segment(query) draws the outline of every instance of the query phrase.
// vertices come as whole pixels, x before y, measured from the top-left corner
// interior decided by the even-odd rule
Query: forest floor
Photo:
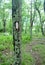
[[[21,53],[22,57],[22,65],[45,65],[45,37],[43,38],[44,37],[40,38],[33,38],[32,41],[31,41],[28,43],[22,43],[21,45],[22,47],[21,46],[22,50],[22,55]],[[0,65],[13,65],[14,61],[15,62],[14,58],[16,57],[14,57],[13,46],[13,42],[12,35],[6,36],[2,34],[1,36],[0,34]]]
[[[31,53],[32,57],[35,59],[35,63],[32,65],[45,65],[45,50],[44,52],[45,48],[45,38],[37,38],[33,39],[30,43],[26,45],[26,51],[27,53]]]

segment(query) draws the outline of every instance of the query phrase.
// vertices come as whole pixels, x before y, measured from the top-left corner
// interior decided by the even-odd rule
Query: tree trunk
[[[32,0],[31,1],[31,10],[30,14],[31,12],[30,23],[30,39],[32,39]]]
[[[45,11],[45,0],[44,1],[44,13]]]
[[[12,0],[12,14],[13,26],[13,42],[15,55],[15,61],[14,65],[21,65],[21,46],[20,48],[21,44],[21,4],[22,4],[21,0]]]
[[[30,14],[31,12],[30,23],[30,39],[32,39],[32,31],[33,23],[35,16],[35,0],[34,3],[34,14],[32,18],[32,0],[31,1],[31,10]]]
[[[41,19],[41,16],[40,11],[35,5],[35,7],[38,12],[40,20],[41,30],[43,36],[44,34],[43,27],[43,23]]]
[[[4,19],[3,21],[3,25],[4,29],[3,30],[5,34],[6,31],[6,20]]]

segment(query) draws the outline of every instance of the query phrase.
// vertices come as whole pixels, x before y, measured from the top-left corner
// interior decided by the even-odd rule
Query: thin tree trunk
[[[5,34],[6,31],[6,20],[4,19],[3,21],[3,25],[4,29],[3,30]]]
[[[40,18],[40,22],[41,28],[42,35],[45,35],[43,29],[43,24],[41,19],[41,15],[39,10],[36,6],[36,9],[38,12]]]
[[[31,12],[30,23],[30,39],[32,39],[32,31],[33,23],[35,16],[35,0],[34,3],[34,14],[32,18],[32,9],[33,11],[32,6],[32,0],[31,1],[31,10],[30,14]]]
[[[31,9],[30,14],[31,12],[30,23],[30,39],[32,39],[32,0],[31,1]]]

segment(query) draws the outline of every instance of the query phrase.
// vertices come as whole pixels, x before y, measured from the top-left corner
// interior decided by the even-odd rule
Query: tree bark
[[[31,9],[30,14],[31,12],[30,23],[30,39],[32,39],[32,22],[33,24],[32,19],[32,0],[31,1]]]
[[[3,21],[3,25],[4,29],[3,30],[5,34],[6,31],[6,20],[4,19]]]
[[[41,29],[42,35],[45,35],[43,29],[43,23],[41,19],[41,16],[40,11],[35,5],[35,7],[38,12],[40,20]]]
[[[32,31],[33,23],[35,16],[35,1],[34,4],[34,14],[32,18],[32,0],[31,1],[31,10],[30,14],[31,12],[30,23],[30,39],[32,39]]]
[[[13,27],[13,42],[15,55],[15,61],[14,65],[21,65],[21,9],[22,1],[20,0],[12,0],[12,15]]]

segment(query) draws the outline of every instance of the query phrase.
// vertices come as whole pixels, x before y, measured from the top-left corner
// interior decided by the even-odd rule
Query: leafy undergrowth
[[[8,48],[8,49],[12,49],[13,47],[12,43],[13,39],[12,41],[12,36],[11,35],[7,36],[3,35],[0,35],[0,51],[2,51]]]
[[[26,49],[26,43],[25,46],[23,43],[22,45],[22,65],[33,65],[34,63],[34,59],[30,53],[27,53],[25,49]]]
[[[4,34],[0,35],[0,65],[12,65],[12,64],[15,60],[14,60],[14,56],[13,56],[13,40],[11,35],[4,35]],[[31,56],[31,54],[27,53],[24,50],[26,45],[27,45],[25,44],[26,42],[24,42],[26,40],[27,41],[27,37],[22,40],[22,43],[24,42],[24,44],[22,44],[22,65],[33,65],[33,57]],[[28,38],[29,39],[29,38]],[[29,40],[28,41],[29,41]]]
[[[22,58],[22,65],[33,65],[34,64],[34,60],[31,54],[27,53],[23,53]]]
[[[35,38],[45,38],[45,36],[44,36],[40,33],[36,34],[38,33],[32,35],[34,39]]]
[[[22,34],[22,43],[25,44],[29,42],[30,40],[31,42],[30,35],[31,34]]]
[[[14,60],[14,55],[13,55],[13,39],[12,39],[12,35],[8,35],[7,36],[2,34],[2,35],[0,35],[0,65],[12,65],[12,64],[15,60]],[[26,49],[26,44],[27,44],[27,42],[29,42],[30,39],[31,38],[25,35],[25,36],[22,36],[22,44],[21,45],[22,46],[21,48],[22,48],[22,65],[33,65],[34,64],[34,62],[35,61],[31,54],[29,53],[27,53],[25,49]],[[45,45],[44,44],[37,44],[38,45],[32,46],[32,48],[34,51],[37,51],[40,54],[40,57],[42,58],[42,65],[45,65]],[[26,37],[25,36],[26,36]]]
[[[13,53],[13,47],[12,40],[13,42],[12,37],[10,34],[10,36],[0,35],[0,65],[11,65],[13,62],[13,55],[12,57]]]
[[[33,50],[38,52],[42,60],[42,65],[45,65],[45,44],[38,44],[32,47]]]

